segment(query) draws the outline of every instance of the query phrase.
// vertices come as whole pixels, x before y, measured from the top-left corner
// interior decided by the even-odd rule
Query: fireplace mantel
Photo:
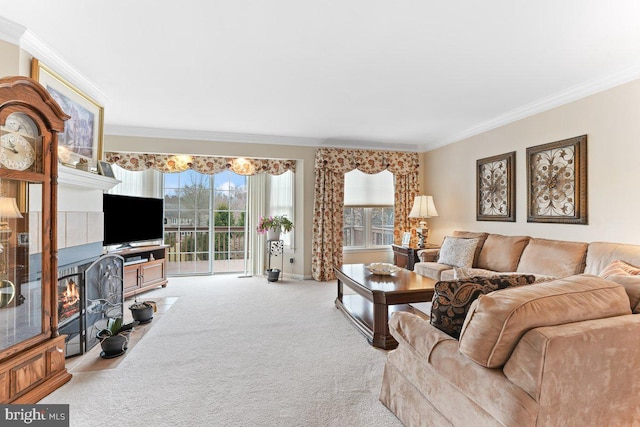
[[[73,187],[84,189],[89,189],[106,191],[112,188],[121,182],[119,180],[89,172],[76,169],[59,164],[58,173],[58,185]]]

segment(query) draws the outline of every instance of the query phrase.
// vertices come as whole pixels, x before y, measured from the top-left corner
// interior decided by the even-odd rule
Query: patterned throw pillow
[[[632,311],[635,314],[640,313],[640,268],[631,265],[621,260],[614,260],[600,273],[600,277],[613,281],[623,286],[629,297]]]
[[[627,276],[630,275],[640,275],[640,268],[631,265],[623,261],[619,260],[614,260],[598,275],[601,277],[606,278],[610,276],[619,275]]]
[[[439,253],[438,263],[443,264],[450,265],[454,267],[472,267],[476,248],[480,239],[474,238],[472,239],[446,236]]]
[[[457,267],[452,270],[454,270],[454,280],[458,280],[467,279],[473,277],[491,277],[513,275],[524,275],[522,274],[532,275],[536,278],[534,283],[541,283],[557,279],[553,276],[529,273],[507,272],[497,272],[489,270],[478,268],[473,268]]]
[[[494,277],[501,274],[496,272],[484,269],[476,268],[461,267],[457,267],[453,269],[454,271],[454,280],[467,279],[473,277]]]
[[[535,280],[535,275],[503,275],[491,277],[475,277],[463,280],[441,281],[436,283],[431,310],[430,324],[458,340],[467,313],[472,302],[481,295],[505,288],[533,284]]]

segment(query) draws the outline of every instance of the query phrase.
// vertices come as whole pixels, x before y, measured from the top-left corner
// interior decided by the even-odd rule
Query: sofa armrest
[[[439,252],[440,250],[439,248],[436,248],[432,249],[423,249],[418,251],[417,254],[421,262],[436,262],[439,256]]]
[[[417,315],[407,312],[398,311],[393,313],[389,322],[389,329],[392,336],[398,341],[399,345],[408,345],[421,355],[428,361],[432,351],[440,342],[447,341],[457,341],[448,335],[431,325],[429,321]]]
[[[510,381],[524,390],[540,404],[539,425],[579,425],[587,422],[593,425],[631,425],[640,418],[640,333],[640,315],[627,315],[537,328],[525,333],[502,371]],[[610,410],[612,403],[616,405],[617,411]]]

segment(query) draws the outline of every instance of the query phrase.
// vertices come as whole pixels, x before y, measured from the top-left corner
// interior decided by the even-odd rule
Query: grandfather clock
[[[57,133],[64,131],[64,121],[69,118],[38,82],[26,77],[0,78],[0,403],[35,403],[72,378],[65,368],[64,337],[58,334],[56,221],[57,197]]]

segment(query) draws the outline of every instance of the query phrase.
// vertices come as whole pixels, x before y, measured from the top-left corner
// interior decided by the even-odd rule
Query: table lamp
[[[0,197],[0,241],[6,241],[12,235],[12,231],[7,220],[10,219],[23,218],[17,206],[16,199],[11,197]]]
[[[419,228],[416,228],[416,233],[420,239],[418,244],[418,248],[425,248],[428,241],[429,230],[425,219],[438,216],[437,210],[436,210],[432,196],[423,195],[419,196],[416,196],[413,207],[408,217],[411,218],[418,218],[422,220],[419,223]]]

